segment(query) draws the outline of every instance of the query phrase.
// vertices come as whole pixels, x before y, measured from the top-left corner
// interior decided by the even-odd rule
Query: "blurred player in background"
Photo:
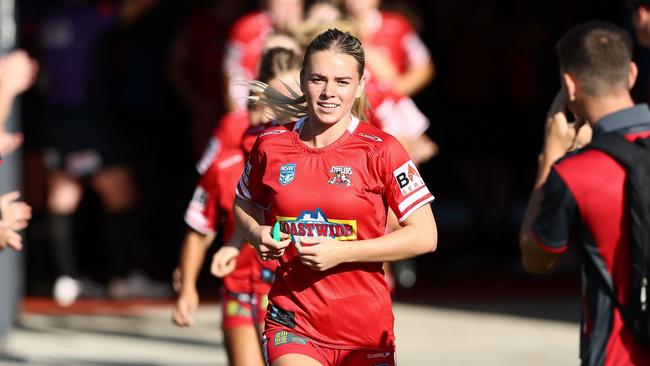
[[[247,14],[240,18],[231,28],[228,40],[223,64],[228,98],[226,104],[227,110],[244,109],[247,105],[248,89],[243,82],[253,80],[258,73],[258,67],[267,37],[275,31],[282,31],[289,32],[298,26],[303,19],[303,0],[263,0],[264,10]]]
[[[213,257],[211,271],[215,276],[224,278],[222,294],[223,314],[222,326],[230,365],[263,365],[264,361],[260,349],[260,337],[267,304],[267,296],[274,274],[276,262],[261,262],[253,249],[234,228],[232,209],[235,196],[234,188],[244,168],[245,161],[258,135],[270,125],[271,110],[260,106],[249,106],[249,113],[235,111],[224,117],[216,131],[204,157],[198,165],[199,172],[203,174],[186,213],[185,220],[189,227],[183,246],[179,268],[180,282],[179,294],[173,313],[173,321],[180,326],[190,326],[194,323],[193,314],[199,303],[196,282],[207,249],[214,239],[218,228],[222,229],[223,244]],[[281,90],[286,90],[285,84],[297,90],[302,57],[289,50],[282,48],[272,48],[265,52],[261,62],[259,79]]]
[[[368,60],[368,68],[380,79],[391,84],[394,90],[403,95],[412,95],[420,91],[433,80],[435,73],[434,64],[428,49],[405,17],[399,14],[379,10],[380,0],[344,0],[344,8],[347,15],[357,22]]]

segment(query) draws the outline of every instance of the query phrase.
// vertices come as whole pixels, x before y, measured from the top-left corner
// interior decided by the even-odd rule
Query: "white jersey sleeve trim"
[[[434,200],[434,196],[432,194],[431,196],[424,200],[419,203],[406,212],[398,221],[400,223],[407,219],[411,214],[421,207],[422,207],[426,204],[428,204]]]
[[[426,186],[425,186],[408,196],[405,200],[400,203],[398,207],[400,212],[402,212],[418,200],[427,195],[430,194],[430,193]]]
[[[428,49],[419,36],[413,32],[409,32],[402,40],[402,47],[406,50],[407,54],[408,62],[410,66],[421,66],[427,64],[431,61],[431,56]]]
[[[248,200],[252,200],[252,197],[243,179],[240,179],[240,180],[237,186],[236,193],[240,197]]]
[[[358,126],[360,122],[358,118],[354,116],[351,115],[351,120],[349,125],[347,129],[350,133],[353,133],[356,129]]]
[[[404,121],[408,121],[408,123],[400,123],[401,127],[399,135],[413,139],[414,139],[426,132],[430,125],[429,119],[425,116],[410,97],[405,97],[398,101],[395,107],[400,122]]]
[[[208,235],[214,233],[215,231],[207,225],[207,220],[204,216],[190,208],[186,212],[184,220],[189,227],[203,235]]]

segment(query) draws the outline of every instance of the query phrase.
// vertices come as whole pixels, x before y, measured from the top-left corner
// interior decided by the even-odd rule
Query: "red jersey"
[[[234,229],[234,218],[232,212],[232,206],[234,201],[236,184],[244,168],[244,161],[257,137],[267,126],[250,126],[248,110],[240,110],[225,115],[218,124],[200,162],[197,165],[197,169],[202,175],[199,182],[185,216],[186,223],[196,231],[205,235],[216,232],[218,226],[222,225],[224,233],[223,237],[224,243],[229,240]],[[264,269],[274,272],[277,262],[273,261],[261,261],[251,245],[243,245],[237,258],[237,264],[235,270],[224,278],[224,286],[230,291],[264,293],[268,292],[269,284],[263,281],[259,281],[260,273]]]
[[[371,108],[369,112],[363,111],[373,119],[372,124],[379,127],[384,131],[396,137],[404,137],[414,139],[425,133],[430,124],[429,120],[419,109],[410,97],[401,94],[394,91],[391,85],[372,76],[370,70],[365,71],[366,78],[365,93],[369,104]],[[408,120],[408,124],[403,122]]]
[[[282,231],[291,235],[294,242],[304,236],[330,236],[354,246],[354,241],[379,237],[384,235],[388,208],[393,210],[401,222],[417,209],[430,202],[433,198],[407,153],[395,138],[370,125],[353,118],[347,130],[338,140],[323,148],[317,149],[307,146],[298,138],[305,119],[289,125],[273,127],[261,134],[250,155],[245,171],[237,186],[237,195],[267,209],[266,217],[269,225],[279,220]],[[362,263],[345,263],[324,272],[315,271],[301,263],[294,246],[289,246],[281,258],[270,294],[267,322],[274,326],[284,326],[323,345],[345,349],[394,349],[393,318],[389,289],[383,277],[382,262]]]
[[[432,59],[426,46],[405,17],[396,13],[376,11],[373,17],[371,34],[364,39],[364,43],[374,47],[391,60],[398,69],[400,73],[404,73],[409,67],[427,64]]]
[[[211,166],[221,151],[225,151],[233,149],[240,149],[243,137],[250,125],[248,110],[244,109],[231,112],[223,116],[213,131],[213,134],[208,143],[201,158],[196,166],[198,172],[203,175]]]
[[[234,200],[234,188],[237,182],[237,178],[243,169],[244,156],[241,151],[235,150],[221,152],[206,172],[200,179],[185,215],[185,221],[191,228],[204,235],[214,233],[218,225],[224,222],[228,223],[227,218],[232,217],[232,204]],[[224,240],[228,240],[232,233],[233,225],[225,225]]]
[[[224,64],[224,71],[229,80],[228,91],[229,96],[236,106],[245,109],[248,95],[248,86],[240,82],[244,81],[253,80],[258,73],[258,65],[261,59],[265,39],[273,30],[273,24],[269,15],[264,12],[253,12],[245,15],[237,20],[231,29],[227,43]]]

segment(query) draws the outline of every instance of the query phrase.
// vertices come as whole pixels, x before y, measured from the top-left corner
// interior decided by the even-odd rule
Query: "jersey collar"
[[[351,134],[355,131],[358,126],[360,122],[358,118],[353,115],[351,115],[351,120],[346,130]],[[296,122],[296,123],[293,129],[293,131],[297,131],[299,134],[308,117],[306,116],[301,118]]]

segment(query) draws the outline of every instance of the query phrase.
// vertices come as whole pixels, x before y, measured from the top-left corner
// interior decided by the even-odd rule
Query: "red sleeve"
[[[220,151],[222,150],[222,145],[221,141],[216,134],[213,134],[204,150],[203,154],[199,161],[196,165],[196,169],[199,174],[205,174],[212,165]]]
[[[380,151],[382,162],[385,170],[384,175],[384,182],[386,198],[388,203],[400,222],[404,221],[409,216],[419,208],[431,202],[434,198],[429,191],[415,165],[411,160],[403,146],[394,138],[388,135],[391,138],[386,138],[385,145]]]
[[[251,201],[262,208],[266,209],[269,205],[268,199],[268,195],[263,186],[263,177],[265,170],[266,160],[264,155],[260,148],[260,141],[258,137],[258,140],[251,151],[243,173],[237,185],[236,192],[238,197]]]
[[[216,232],[216,219],[218,216],[218,194],[216,180],[216,164],[213,164],[209,170],[201,177],[185,214],[185,222],[193,229],[200,233],[205,235]]]

